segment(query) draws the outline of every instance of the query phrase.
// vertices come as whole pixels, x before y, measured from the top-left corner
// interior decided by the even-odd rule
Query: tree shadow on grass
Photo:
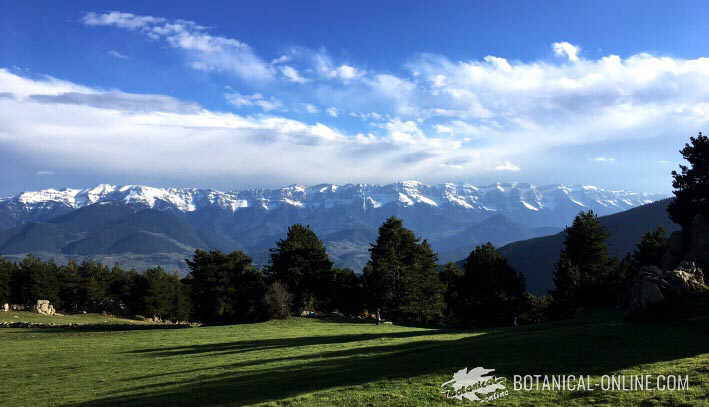
[[[237,341],[173,347],[163,347],[134,350],[128,353],[146,354],[147,356],[162,357],[192,355],[198,356],[204,354],[213,356],[229,353],[239,353],[271,349],[298,347],[316,345],[330,345],[378,339],[397,339],[436,335],[447,333],[460,332],[449,330],[422,330],[418,331],[394,332],[338,335],[328,335],[301,337],[279,338],[248,341]]]
[[[211,368],[221,373],[210,374],[198,369],[161,374],[164,381],[158,384],[136,386],[106,398],[82,404],[88,406],[146,405],[151,406],[186,406],[241,405],[280,399],[304,393],[342,386],[360,385],[378,380],[415,377],[420,375],[437,374],[448,377],[460,368],[481,366],[496,369],[496,375],[511,377],[515,374],[549,374],[600,375],[643,364],[690,357],[709,352],[709,332],[704,324],[683,324],[671,325],[614,324],[571,326],[551,330],[511,329],[453,340],[434,340],[436,333],[431,338],[397,345],[365,346],[357,348],[322,352],[290,358],[271,358],[225,365]],[[249,343],[221,344],[220,350],[240,352],[245,348],[271,349],[257,344],[264,341],[272,346],[288,346],[287,341],[315,344],[343,343],[348,340],[361,340],[362,335],[344,335],[335,340],[317,336],[308,343],[305,338],[278,339]],[[165,349],[142,351],[148,358]],[[285,368],[277,363],[292,359],[294,363]],[[200,349],[207,357],[210,344]],[[138,381],[155,376],[133,378]],[[196,374],[185,380],[184,374]]]

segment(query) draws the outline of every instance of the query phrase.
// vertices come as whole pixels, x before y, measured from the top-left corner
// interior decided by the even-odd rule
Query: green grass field
[[[91,313],[85,314],[73,314],[65,315],[47,316],[31,312],[26,312],[12,311],[10,312],[0,312],[0,322],[26,322],[42,324],[68,325],[71,324],[139,324],[144,325],[146,322],[130,319],[105,316],[101,314],[95,314]]]
[[[243,325],[181,329],[86,331],[66,329],[0,329],[1,354],[0,365],[0,406],[60,406],[71,405],[104,406],[199,406],[265,405],[280,406],[401,406],[478,405],[474,402],[443,399],[439,386],[460,368],[481,366],[496,369],[495,374],[510,377],[515,374],[562,374],[591,375],[596,382],[603,374],[676,374],[689,376],[689,392],[513,391],[508,379],[509,395],[486,405],[513,406],[694,406],[709,405],[709,321],[705,319],[672,324],[627,324],[617,319],[590,319],[547,325],[471,332],[299,319]]]

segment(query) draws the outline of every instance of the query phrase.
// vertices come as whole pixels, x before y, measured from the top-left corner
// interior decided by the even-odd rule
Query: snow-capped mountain
[[[455,260],[477,244],[490,241],[497,245],[556,232],[568,224],[580,210],[593,210],[601,216],[633,208],[666,197],[661,195],[609,190],[593,186],[535,185],[523,183],[500,183],[484,186],[448,183],[428,185],[415,181],[405,181],[387,185],[349,184],[294,185],[273,189],[252,189],[228,192],[190,188],[159,188],[136,185],[117,186],[104,184],[85,189],[51,189],[23,193],[0,200],[0,255],[20,255],[26,253],[40,253],[47,257],[92,257],[109,262],[127,262],[138,267],[159,264],[171,267],[184,267],[182,260],[196,248],[214,248],[227,251],[243,249],[261,263],[266,262],[268,251],[293,223],[309,224],[326,243],[331,255],[338,265],[360,268],[366,260],[368,244],[376,237],[376,230],[388,216],[398,216],[422,238],[428,239],[444,260]]]
[[[569,204],[580,208],[616,211],[627,209],[663,198],[661,195],[608,190],[593,186],[574,186],[556,185],[536,186],[524,183],[496,184],[485,186],[449,183],[434,185],[427,185],[417,181],[404,181],[387,185],[351,184],[342,185],[326,184],[311,186],[294,185],[276,189],[253,189],[241,191],[225,192],[207,189],[183,188],[157,188],[139,185],[120,186],[103,184],[87,189],[49,189],[33,192],[25,192],[9,198],[0,199],[0,206],[10,206],[30,212],[62,206],[73,209],[99,203],[111,202],[162,210],[171,209],[183,212],[192,212],[207,208],[216,208],[233,212],[246,208],[277,209],[285,206],[315,209],[343,206],[358,206],[364,211],[390,205],[401,207],[425,206],[439,208],[449,207],[488,212],[503,212],[516,209],[522,209],[534,212]]]

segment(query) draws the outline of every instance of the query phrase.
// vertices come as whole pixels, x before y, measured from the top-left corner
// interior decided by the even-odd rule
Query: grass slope
[[[82,324],[146,324],[146,322],[123,318],[113,317],[107,316],[100,314],[89,313],[85,314],[75,314],[48,316],[39,314],[34,312],[27,312],[11,311],[9,312],[0,312],[0,322],[25,322],[41,324],[53,324],[57,325]]]
[[[602,320],[583,320],[551,325],[469,332],[298,319],[255,324],[171,330],[115,331],[76,331],[56,329],[1,329],[0,396],[3,406],[229,406],[252,405],[288,406],[430,406],[471,404],[441,398],[439,386],[460,368],[481,366],[496,369],[495,374],[510,377],[514,374],[590,374],[596,382],[602,374],[688,374],[691,388],[688,392],[590,392],[513,391],[508,380],[509,396],[495,401],[495,406],[577,406],[596,405],[619,406],[692,406],[709,404],[709,332],[706,319],[668,325],[638,325],[607,318]]]

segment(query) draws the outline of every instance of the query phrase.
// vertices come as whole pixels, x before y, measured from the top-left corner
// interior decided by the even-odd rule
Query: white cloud
[[[180,20],[171,21],[160,17],[144,16],[113,11],[108,13],[86,13],[83,19],[84,24],[91,26],[111,26],[139,32],[151,39],[163,41],[172,47],[184,51],[190,66],[195,69],[207,71],[219,71],[231,73],[243,79],[264,81],[272,79],[274,74],[272,67],[253,52],[247,44],[235,39],[210,35],[206,28],[190,21]]]
[[[92,91],[88,92],[67,92],[59,94],[34,94],[26,97],[34,102],[46,104],[69,104],[82,105],[114,110],[120,111],[139,112],[155,111],[170,112],[193,112],[201,110],[200,106],[196,104],[182,101],[171,97],[162,95],[140,94],[133,94],[116,91],[97,92]]]
[[[497,171],[507,171],[516,172],[520,171],[520,167],[508,161],[506,161],[496,166],[495,169]]]
[[[608,157],[600,156],[592,159],[592,161],[596,162],[605,163],[612,163],[616,161],[615,158],[611,157]]]
[[[508,61],[504,58],[497,57],[493,56],[487,56],[483,59],[489,63],[496,68],[500,70],[506,71],[510,71],[512,68]]]
[[[40,176],[49,176],[54,175],[56,174],[52,171],[44,170],[39,170],[41,171],[37,171],[35,175]]]
[[[551,46],[560,59],[527,62],[490,55],[482,59],[455,61],[439,55],[416,55],[396,74],[361,69],[345,61],[334,61],[326,52],[296,49],[266,64],[245,44],[230,38],[213,36],[195,23],[121,13],[88,14],[84,21],[90,25],[109,25],[136,32],[185,52],[191,66],[199,69],[228,71],[245,78],[254,72],[262,72],[261,78],[281,79],[249,87],[248,93],[230,92],[227,99],[236,107],[253,107],[271,113],[312,111],[303,100],[332,117],[356,117],[362,121],[342,120],[343,130],[281,118],[276,122],[265,122],[260,114],[254,118],[208,111],[196,104],[162,95],[134,95],[111,89],[97,89],[48,77],[23,77],[0,69],[0,103],[9,109],[0,123],[0,135],[8,144],[7,135],[34,140],[53,134],[78,134],[74,139],[91,138],[90,133],[102,134],[104,121],[114,135],[150,133],[153,140],[162,138],[175,145],[190,144],[181,138],[214,138],[218,142],[247,143],[257,140],[269,146],[263,154],[279,153],[275,141],[319,149],[330,148],[326,162],[313,164],[334,179],[373,181],[380,175],[395,172],[399,178],[435,177],[442,180],[462,168],[470,176],[487,171],[507,171],[522,167],[526,171],[547,159],[546,152],[576,149],[579,168],[599,171],[610,168],[588,156],[583,146],[604,143],[603,158],[624,157],[614,165],[630,165],[630,156],[614,150],[612,146],[652,138],[683,138],[709,126],[709,58],[687,59],[638,54],[622,58],[613,54],[594,59],[580,58],[580,47],[562,41]],[[316,174],[315,170],[293,162],[284,169],[271,169],[269,174]],[[256,70],[247,63],[229,71],[231,65],[241,61],[233,54],[255,61]],[[208,117],[218,122],[241,123],[237,127],[201,123]],[[184,130],[199,120],[203,134]],[[307,86],[292,86],[285,81],[307,80]],[[173,134],[165,129],[174,127],[183,129]],[[159,125],[145,123],[163,118]],[[175,163],[184,158],[175,152]],[[476,158],[460,162],[460,156]]]
[[[106,53],[111,56],[115,58],[122,59],[129,59],[131,58],[115,50],[110,50]]]
[[[315,114],[320,112],[320,109],[316,106],[312,104],[307,103],[303,105],[304,109],[307,113]]]
[[[340,66],[331,71],[329,75],[339,78],[343,80],[351,80],[363,76],[365,73],[352,66],[346,65],[340,65]]]
[[[275,64],[280,64],[289,61],[291,58],[287,55],[283,55],[279,57],[272,60],[271,63],[272,64],[277,65]]]
[[[210,111],[203,108],[167,111],[161,107],[165,102],[155,97],[89,88],[52,78],[28,79],[0,69],[0,88],[16,91],[12,97],[0,98],[0,149],[24,158],[30,163],[46,165],[56,171],[68,169],[100,174],[109,173],[173,177],[205,183],[216,178],[233,182],[253,182],[256,177],[274,183],[327,181],[342,182],[389,182],[392,175],[398,178],[415,178],[424,173],[445,174],[443,163],[460,154],[459,143],[428,137],[415,121],[392,120],[382,125],[381,131],[351,135],[321,123],[309,124],[288,118],[269,115],[248,116]],[[263,102],[273,102],[260,94],[231,93],[227,96],[233,105],[267,107]],[[140,100],[143,106],[140,110],[123,103],[108,105],[102,100],[113,100],[118,93],[121,100]],[[94,97],[88,101],[62,97],[70,90]],[[50,102],[37,97],[36,91],[43,91],[42,95],[60,95]]]
[[[342,64],[336,67],[331,57],[324,52],[318,52],[311,55],[314,62],[315,68],[324,78],[337,79],[346,82],[363,77],[366,73],[366,72],[348,64]]]
[[[245,107],[256,106],[267,112],[282,109],[283,105],[281,101],[275,98],[266,98],[259,93],[257,93],[250,95],[246,95],[235,92],[226,94],[225,97],[229,103],[236,107]]]
[[[287,65],[280,68],[282,73],[289,81],[297,83],[303,83],[307,82],[307,79],[300,75],[300,73],[294,68]]]
[[[571,62],[575,62],[579,61],[578,53],[580,52],[580,47],[574,45],[567,42],[557,42],[552,44],[552,48],[555,54],[555,55],[565,57]]]

